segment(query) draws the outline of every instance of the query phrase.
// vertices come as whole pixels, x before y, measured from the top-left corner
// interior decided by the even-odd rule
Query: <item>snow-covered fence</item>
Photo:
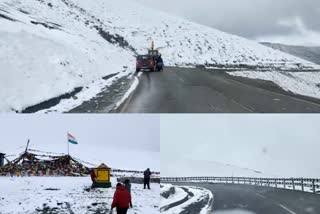
[[[315,194],[320,193],[320,179],[304,178],[266,178],[244,177],[161,177],[161,183],[172,183],[195,182],[201,182],[219,184],[219,183],[228,184],[243,184],[250,185],[263,186],[288,189],[297,190],[305,192],[311,192]]]
[[[123,177],[117,178],[117,181],[120,182],[124,183],[124,182],[127,178],[131,183],[142,184],[144,183],[144,178],[142,177],[126,176],[127,177]],[[159,185],[160,181],[160,177],[151,177],[150,180],[151,183],[158,183]]]
[[[130,173],[143,174],[144,171],[138,170],[129,170],[115,169],[112,168],[112,172],[128,173]],[[152,171],[150,172],[154,175],[160,175],[160,172]]]

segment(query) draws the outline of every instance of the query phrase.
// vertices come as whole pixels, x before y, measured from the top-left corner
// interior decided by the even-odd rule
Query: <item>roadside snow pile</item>
[[[210,191],[203,188],[186,186],[174,186],[170,184],[161,184],[160,192],[161,196],[160,207],[161,213],[174,214],[178,214],[191,209],[196,212],[200,214],[206,214],[211,211],[213,199],[213,195]]]
[[[264,80],[271,81],[273,82],[285,90],[297,94],[318,98],[320,99],[320,72],[298,72],[276,71],[237,71],[235,72],[227,72],[231,75]]]
[[[160,204],[161,210],[165,211],[165,210],[169,209],[171,204],[178,203],[183,203],[183,201],[188,199],[188,194],[182,189],[178,187],[175,187],[169,184],[161,184],[161,199]]]
[[[90,189],[91,183],[90,177],[20,177],[14,178],[4,177],[0,177],[0,187],[1,191],[0,204],[0,214],[16,214],[21,213],[25,214],[42,213],[63,213],[61,214],[74,213],[84,214],[91,213],[109,213],[110,211],[113,195],[115,190],[116,180],[112,177],[112,188],[106,189]],[[132,184],[132,198],[133,208],[128,210],[128,214],[132,213],[159,213],[160,189],[159,185],[151,183],[151,190],[143,190],[142,185]]]

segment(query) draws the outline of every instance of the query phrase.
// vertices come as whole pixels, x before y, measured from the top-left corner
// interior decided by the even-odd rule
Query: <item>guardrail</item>
[[[302,178],[265,178],[243,177],[161,177],[161,183],[178,183],[193,182],[212,183],[217,184],[221,183],[226,184],[245,184],[250,185],[263,186],[288,189],[297,190],[305,192],[311,192],[315,194],[320,193],[319,189],[320,187],[320,179]],[[308,191],[307,188],[311,188]]]

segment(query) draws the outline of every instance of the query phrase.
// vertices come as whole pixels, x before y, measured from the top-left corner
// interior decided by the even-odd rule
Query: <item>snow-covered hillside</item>
[[[161,168],[161,177],[181,177],[200,176],[229,177],[277,177],[277,176],[269,174],[264,173],[257,170],[245,168],[233,165],[227,164],[211,161],[189,160],[178,158],[174,160],[170,159],[170,167],[167,163],[161,164],[165,167]]]
[[[164,57],[166,64],[182,66],[195,65],[243,67],[253,66],[258,67],[293,68],[315,68],[320,67],[309,62],[269,48],[255,42],[231,35],[154,10],[132,0],[98,0],[92,1],[78,0],[3,0],[0,4],[0,84],[0,100],[0,111],[20,111],[28,107],[75,90],[78,86],[83,91],[93,91],[84,93],[91,97],[82,98],[82,100],[89,99],[96,94],[105,86],[120,77],[132,73],[135,65],[134,57],[136,53],[145,53],[153,39],[161,51]],[[111,74],[118,74],[111,80],[106,81],[101,79]]]
[[[25,0],[21,1],[6,1],[0,4],[0,47],[1,51],[0,58],[0,78],[1,84],[0,96],[1,100],[0,111],[20,111],[27,107],[72,91],[77,87],[85,87],[95,82],[102,89],[101,78],[113,73],[120,73],[118,77],[126,74],[133,69],[127,69],[134,61],[133,53],[122,37],[108,32],[112,26],[105,24],[84,10],[73,5],[69,0],[57,1],[44,1]],[[100,91],[95,88],[96,94]]]
[[[252,41],[233,35],[222,32],[209,27],[197,24],[153,9],[142,5],[136,1],[121,0],[119,1],[109,1],[99,0],[92,4],[91,2],[80,0],[74,0],[82,7],[87,9],[92,13],[100,12],[101,19],[116,26],[115,31],[117,34],[121,35],[136,49],[138,53],[144,53],[149,46],[152,40],[155,41],[156,45],[160,50],[169,65],[210,65],[215,66],[219,65],[228,66],[238,66],[242,65],[268,67],[297,68],[297,63],[301,63],[301,66],[311,67],[317,67],[312,63],[274,50]],[[126,5],[124,8],[119,5]]]

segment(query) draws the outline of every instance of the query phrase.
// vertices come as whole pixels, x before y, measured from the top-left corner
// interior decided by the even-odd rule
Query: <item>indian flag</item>
[[[69,133],[67,134],[68,140],[68,142],[72,144],[78,144],[78,143],[75,137]]]

